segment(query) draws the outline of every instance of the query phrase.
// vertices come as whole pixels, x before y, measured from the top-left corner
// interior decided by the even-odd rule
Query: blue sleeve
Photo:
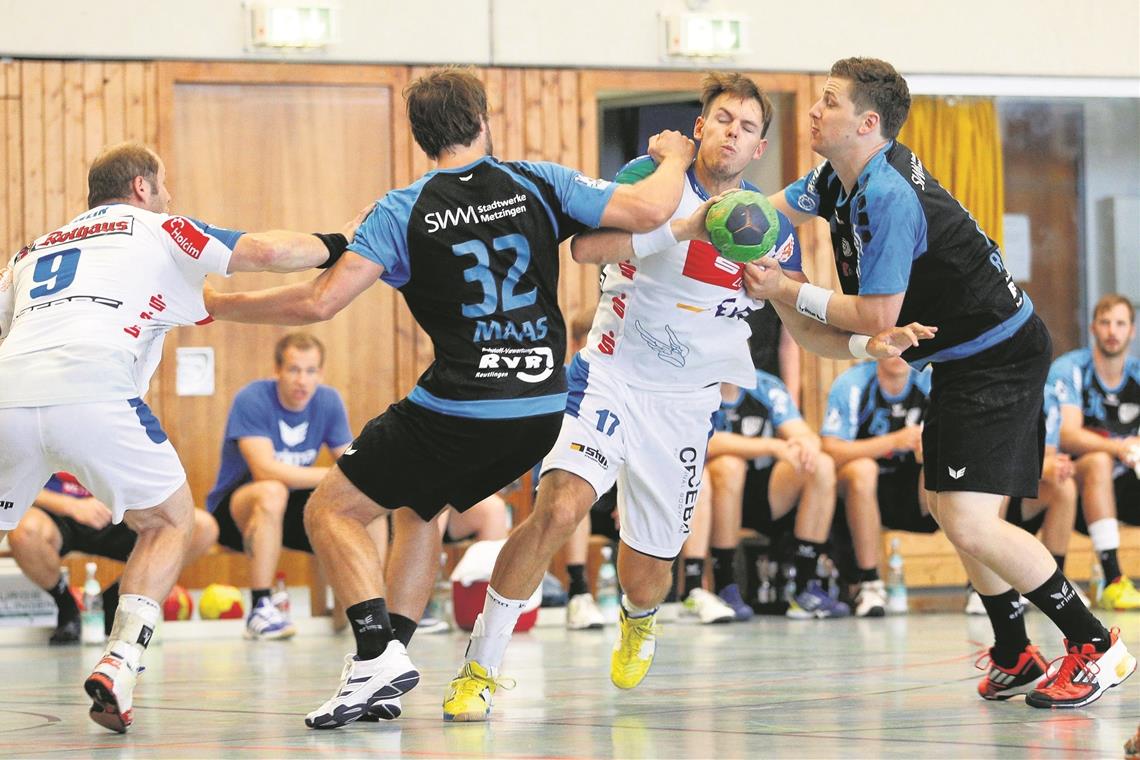
[[[856,221],[853,232],[860,239],[862,251],[859,261],[859,295],[882,295],[906,292],[913,260],[926,251],[927,225],[920,201],[911,188],[901,179],[881,189],[873,182],[856,199]]]
[[[1060,448],[1061,409],[1055,392],[1048,383],[1045,388],[1044,399],[1045,427],[1045,445],[1056,448]]]
[[[866,371],[861,369],[862,365],[856,365],[843,373],[834,381],[829,391],[827,407],[825,412],[823,425],[820,431],[821,436],[828,436],[847,441],[856,440],[859,426],[859,403],[863,393]]]
[[[915,385],[928,399],[931,392],[932,366],[928,364],[923,371],[911,370],[915,373],[914,380]]]
[[[1047,385],[1051,387],[1058,404],[1062,406],[1082,406],[1083,383],[1081,366],[1078,360],[1079,350],[1069,352],[1056,359],[1050,369],[1047,380]]]
[[[771,422],[774,428],[778,428],[786,422],[801,419],[801,415],[783,382],[778,378],[766,372],[757,371],[757,387],[749,392],[769,409]]]
[[[727,432],[731,432],[731,426],[723,409],[718,409],[713,415],[712,422],[714,431]]]
[[[236,245],[241,236],[245,234],[244,232],[221,227],[212,226],[200,220],[194,218],[186,217],[202,230],[206,234],[215,238],[232,251]]]
[[[802,212],[812,214],[825,218],[830,217],[834,210],[842,187],[840,182],[829,162],[825,161],[806,175],[784,189],[784,198],[790,207]]]
[[[516,164],[539,178],[550,187],[561,209],[565,215],[590,228],[599,228],[605,208],[616,189],[616,185],[606,180],[593,178],[562,165],[550,162],[529,162],[523,161]]]
[[[789,271],[802,272],[802,259],[800,245],[793,226],[788,218],[782,212],[777,212],[780,225],[776,246],[772,255],[780,264],[782,269]]]
[[[410,278],[410,260],[407,242],[407,227],[413,205],[418,193],[409,192],[411,188],[388,192],[375,206],[358,228],[348,247],[349,250],[381,265],[384,269],[380,279],[394,288],[401,288]]]
[[[334,389],[327,386],[321,386],[321,391],[325,399],[324,404],[329,418],[323,443],[330,449],[335,449],[346,445],[351,442],[353,438],[349,425],[347,413],[341,395]]]
[[[274,440],[274,427],[276,418],[268,399],[256,382],[245,387],[235,396],[226,425],[225,438],[230,441],[248,437],[262,437]]]

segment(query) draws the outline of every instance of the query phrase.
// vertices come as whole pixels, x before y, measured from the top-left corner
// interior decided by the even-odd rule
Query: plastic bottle
[[[275,576],[274,591],[271,601],[280,613],[287,618],[290,618],[291,603],[286,581],[286,574],[282,571],[278,571]]]
[[[597,583],[597,601],[600,610],[607,623],[615,623],[618,619],[618,611],[620,604],[616,569],[613,563],[613,549],[609,546],[604,546],[601,550],[603,560],[598,572]]]
[[[1105,577],[1098,556],[1094,553],[1090,569],[1089,592],[1091,601],[1094,605],[1099,602],[1103,592],[1105,584]]]
[[[907,589],[903,569],[904,561],[899,549],[899,538],[894,538],[891,542],[891,552],[888,563],[887,604],[887,611],[892,614],[906,614],[908,607]]]
[[[450,581],[444,573],[448,558],[447,552],[440,552],[440,569],[435,582],[431,599],[429,600],[428,615],[450,626],[454,624],[452,591]]]
[[[756,598],[756,602],[761,605],[766,605],[775,601],[775,595],[772,583],[772,568],[767,555],[760,555],[756,563],[758,575],[758,584]]]
[[[84,609],[81,616],[81,640],[83,644],[96,645],[105,643],[102,590],[96,576],[96,562],[89,562],[85,564],[86,578],[83,588],[83,597]]]

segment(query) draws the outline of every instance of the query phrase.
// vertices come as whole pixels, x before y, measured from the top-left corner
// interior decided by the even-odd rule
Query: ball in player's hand
[[[731,193],[713,205],[707,213],[705,223],[713,245],[723,257],[742,263],[751,262],[770,254],[775,248],[779,232],[779,222],[777,211],[763,194],[753,191],[739,191]]]

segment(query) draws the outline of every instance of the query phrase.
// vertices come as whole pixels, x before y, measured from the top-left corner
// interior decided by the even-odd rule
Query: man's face
[[[763,115],[760,103],[753,98],[741,99],[726,93],[720,95],[711,103],[707,117],[698,117],[694,129],[694,137],[700,141],[698,160],[710,174],[721,179],[736,177],[743,173],[749,162],[760,157],[766,148],[767,140],[762,137]]]
[[[145,208],[150,211],[158,213],[168,213],[172,197],[165,185],[166,173],[164,164],[159,158],[155,181],[152,183],[143,178],[147,189],[147,196],[145,200]]]
[[[859,113],[849,95],[850,81],[843,78],[829,77],[824,87],[822,95],[809,111],[811,147],[814,151],[827,158],[841,154],[844,148],[854,143],[859,134],[859,128],[866,116],[866,112]]]
[[[323,379],[323,368],[321,364],[321,352],[315,347],[302,349],[291,346],[284,350],[282,361],[276,370],[276,377],[278,396],[283,406],[292,411],[301,411],[307,406]]]
[[[1118,304],[1110,308],[1102,310],[1095,318],[1090,328],[1097,351],[1106,358],[1115,358],[1127,352],[1129,346],[1134,336],[1135,326],[1130,317],[1129,309],[1123,304]]]

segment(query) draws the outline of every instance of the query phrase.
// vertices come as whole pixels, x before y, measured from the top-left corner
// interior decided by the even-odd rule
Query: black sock
[[[808,581],[817,579],[817,566],[819,557],[826,546],[822,543],[817,543],[796,538],[793,559],[796,572],[795,589],[797,595],[806,588]]]
[[[736,583],[735,572],[736,547],[724,549],[713,547],[711,553],[713,562],[714,588],[718,593],[726,587]]]
[[[994,631],[994,645],[991,651],[991,657],[996,664],[1008,669],[1016,665],[1019,657],[1029,643],[1024,620],[1024,609],[1019,601],[1020,595],[1017,590],[1011,589],[1004,593],[992,596],[979,594]]]
[[[705,560],[702,558],[686,558],[683,560],[684,566],[684,581],[682,598],[687,598],[690,592],[695,589],[701,588],[705,569]]]
[[[389,618],[394,638],[399,641],[407,648],[418,626],[417,622],[406,617],[395,613],[389,613]]]
[[[589,593],[589,588],[586,576],[586,569],[584,564],[567,564],[566,568],[569,578],[569,584],[568,595],[571,597]]]
[[[857,568],[853,579],[854,583],[872,582],[880,579],[879,573],[877,567],[872,567],[868,569]]]
[[[109,636],[113,627],[114,620],[119,602],[120,588],[120,580],[117,579],[102,592],[103,610],[105,635]]]
[[[79,616],[79,609],[74,597],[61,574],[54,587],[45,590],[52,596],[58,610],[57,624],[61,625],[71,620],[77,620]]]
[[[1122,575],[1117,554],[1117,549],[1109,549],[1097,553],[1102,568],[1106,584],[1112,583],[1119,579]]]
[[[1064,574],[1064,567],[1066,556],[1065,554],[1053,554],[1052,556],[1056,563],[1059,570]]]
[[[353,605],[345,610],[356,641],[358,660],[372,659],[383,653],[388,643],[395,639],[385,601],[381,598],[374,598]]]
[[[1107,651],[1111,643],[1109,633],[1100,622],[1088,609],[1077,596],[1071,582],[1058,570],[1041,586],[1024,595],[1053,621],[1071,644],[1093,643],[1099,652]]]
[[[266,598],[271,600],[272,590],[268,588],[263,588],[255,589],[251,588],[251,611],[257,607],[261,599]]]

